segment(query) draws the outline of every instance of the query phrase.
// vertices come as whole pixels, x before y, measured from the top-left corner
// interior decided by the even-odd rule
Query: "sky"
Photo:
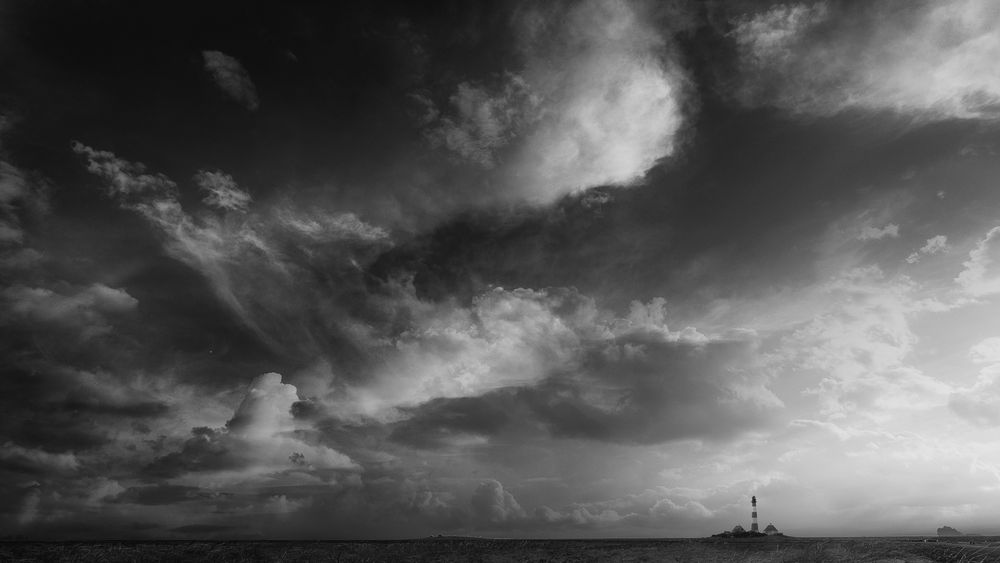
[[[750,523],[750,497],[757,496],[760,522],[797,536],[930,534],[945,524],[967,532],[1000,534],[1000,73],[1000,4],[987,0],[833,2],[579,1],[302,3],[74,2],[6,0],[0,11],[0,536],[51,539],[374,539],[453,535],[508,537],[698,537]]]

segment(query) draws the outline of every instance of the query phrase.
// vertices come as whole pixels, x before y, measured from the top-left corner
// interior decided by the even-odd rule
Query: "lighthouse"
[[[754,495],[752,498],[752,517],[751,532],[759,532],[757,516],[757,503],[756,498]]]

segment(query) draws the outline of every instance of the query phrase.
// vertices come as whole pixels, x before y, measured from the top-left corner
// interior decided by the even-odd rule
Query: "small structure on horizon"
[[[946,525],[937,529],[937,535],[944,537],[953,537],[961,536],[965,535],[956,529]]]
[[[715,534],[711,537],[726,538],[747,538],[769,536],[784,536],[771,522],[763,532],[760,531],[758,525],[758,519],[756,507],[757,505],[756,496],[752,496],[751,502],[752,508],[752,518],[751,529],[748,531],[738,524],[730,531],[724,531],[718,534]]]

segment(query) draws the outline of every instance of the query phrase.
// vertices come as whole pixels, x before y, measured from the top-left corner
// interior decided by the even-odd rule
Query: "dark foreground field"
[[[919,538],[771,538],[736,540],[686,539],[650,540],[534,540],[454,539],[435,538],[423,540],[364,542],[261,542],[253,541],[87,542],[0,542],[0,561],[143,561],[227,562],[258,561],[278,562],[303,561],[432,561],[461,562],[472,561],[495,562],[510,561],[549,562],[615,561],[698,562],[907,562],[958,562],[967,563],[1000,562],[1000,538],[923,539]]]

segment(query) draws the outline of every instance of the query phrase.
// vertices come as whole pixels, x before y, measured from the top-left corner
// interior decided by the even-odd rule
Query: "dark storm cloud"
[[[390,439],[421,448],[447,447],[508,432],[536,432],[543,425],[555,436],[584,438],[621,443],[655,443],[688,438],[726,439],[766,425],[782,403],[768,388],[769,379],[757,349],[757,337],[750,332],[712,340],[693,329],[671,330],[667,325],[664,301],[634,302],[628,315],[620,318],[595,308],[593,301],[571,290],[509,291],[495,289],[477,298],[476,313],[484,327],[473,339],[460,338],[448,344],[416,340],[406,346],[446,346],[463,363],[471,366],[468,378],[477,373],[476,364],[494,367],[493,380],[485,380],[483,389],[500,385],[505,374],[497,368],[510,361],[520,377],[509,379],[510,390],[491,392],[475,397],[434,399],[401,411],[407,419],[395,424]],[[420,356],[410,356],[411,377],[423,376]],[[520,336],[513,327],[546,327],[528,332],[529,338],[521,343],[511,337]],[[485,339],[489,352],[479,352],[477,339]],[[525,418],[537,420],[541,425],[523,427]],[[467,385],[463,393],[468,395],[476,388]],[[501,347],[510,346],[510,360]],[[513,419],[519,428],[511,429]]]
[[[251,80],[249,74],[238,59],[219,51],[211,51],[207,50],[202,52],[205,70],[210,73],[217,86],[230,97],[251,111],[256,111],[259,107],[259,100],[255,86]]]
[[[6,161],[0,159],[0,247],[8,247],[22,243],[25,235],[22,225],[27,221],[35,220],[46,213],[49,207],[48,188],[42,178],[35,178]],[[0,125],[0,133],[2,133],[2,125]]]
[[[456,438],[460,439],[464,436],[493,436],[510,422],[512,407],[509,394],[494,394],[482,397],[466,397],[451,399],[434,399],[418,407],[402,409],[407,416],[405,421],[395,424],[389,438],[394,441],[413,446],[426,448],[445,447],[453,444]]]
[[[152,485],[154,486],[130,487],[113,498],[114,502],[148,505],[166,505],[199,499],[197,488],[193,487],[170,485]]]

